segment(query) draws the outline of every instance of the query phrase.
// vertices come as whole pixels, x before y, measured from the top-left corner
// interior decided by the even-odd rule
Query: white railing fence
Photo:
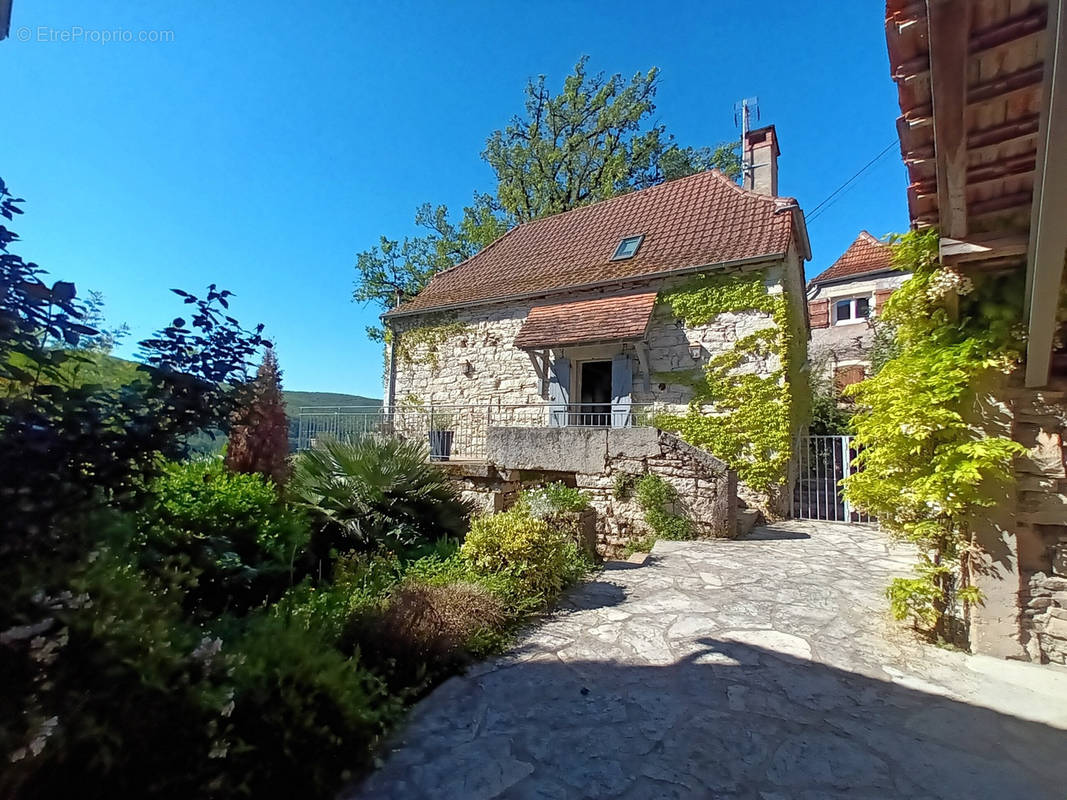
[[[483,460],[486,455],[486,438],[489,427],[572,427],[595,428],[651,426],[655,411],[654,404],[580,404],[535,403],[531,404],[434,405],[422,407],[400,406],[359,406],[301,407],[289,430],[291,450],[306,450],[323,438],[345,439],[367,434],[393,435],[429,444],[432,460]]]

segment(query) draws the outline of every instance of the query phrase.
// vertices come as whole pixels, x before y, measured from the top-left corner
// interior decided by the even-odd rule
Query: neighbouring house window
[[[870,316],[870,296],[859,297],[836,300],[834,304],[834,324],[845,324],[864,321]]]
[[[625,238],[621,241],[611,260],[623,260],[631,258],[635,255],[643,240],[643,234]]]

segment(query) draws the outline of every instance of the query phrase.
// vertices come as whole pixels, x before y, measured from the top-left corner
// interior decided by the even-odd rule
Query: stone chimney
[[[778,196],[778,166],[777,161],[780,154],[774,124],[748,132],[745,141],[743,160],[751,167],[745,171],[742,184],[744,188],[770,196]]]

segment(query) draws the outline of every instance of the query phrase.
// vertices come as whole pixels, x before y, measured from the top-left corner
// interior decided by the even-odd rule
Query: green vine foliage
[[[672,540],[684,540],[693,538],[693,525],[689,519],[670,510],[678,500],[677,492],[673,486],[658,474],[648,473],[636,480],[634,486],[636,500],[644,514],[645,521],[652,530],[655,537]]]
[[[884,528],[916,544],[921,554],[914,578],[898,578],[886,592],[897,618],[911,617],[940,637],[946,633],[946,615],[957,600],[966,606],[982,599],[971,581],[976,551],[970,522],[1010,483],[1012,458],[1024,449],[1008,438],[988,434],[991,392],[1004,383],[1021,356],[1022,274],[963,276],[937,264],[938,232],[930,230],[897,237],[894,246],[894,265],[913,275],[888,301],[882,320],[894,330],[893,354],[874,376],[845,390],[855,399],[859,410],[853,421],[862,469],[844,482],[849,502],[877,516]]]
[[[763,492],[785,483],[792,450],[792,433],[805,411],[792,389],[804,383],[798,380],[798,360],[793,345],[791,309],[784,294],[770,295],[760,272],[738,276],[702,276],[662,295],[674,314],[690,327],[711,323],[719,314],[754,310],[768,314],[775,324],[737,340],[732,349],[709,360],[703,369],[681,374],[672,372],[664,376],[668,381],[690,387],[694,394],[685,415],[658,415],[657,426],[679,433],[687,442],[707,450],[727,463],[750,488]],[[747,360],[776,356],[781,368],[763,375],[742,371]]]
[[[431,324],[421,325],[404,331],[397,337],[389,336],[389,342],[396,341],[398,359],[405,365],[427,364],[435,371],[439,365],[439,351],[440,345],[452,338],[464,335],[471,331],[471,325],[452,320]]]

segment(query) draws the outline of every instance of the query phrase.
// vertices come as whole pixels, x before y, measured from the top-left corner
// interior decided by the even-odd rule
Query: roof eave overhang
[[[497,305],[506,303],[573,293],[691,274],[712,270],[739,270],[754,269],[780,261],[788,256],[786,251],[747,258],[661,271],[657,272],[571,285],[550,289],[545,289],[494,297],[409,310],[395,309],[380,315],[383,321],[426,314],[453,311],[482,306]]]
[[[573,347],[582,347],[636,343],[643,341],[645,337],[644,332],[640,335],[602,339],[576,340],[547,343],[525,344],[516,343],[515,347],[520,350],[537,351]]]
[[[814,278],[808,284],[809,289],[826,286],[836,285],[857,280],[868,280],[882,276],[891,276],[898,275],[905,276],[911,274],[903,271],[891,268],[885,269],[881,268],[879,269],[838,277],[827,279]]]

